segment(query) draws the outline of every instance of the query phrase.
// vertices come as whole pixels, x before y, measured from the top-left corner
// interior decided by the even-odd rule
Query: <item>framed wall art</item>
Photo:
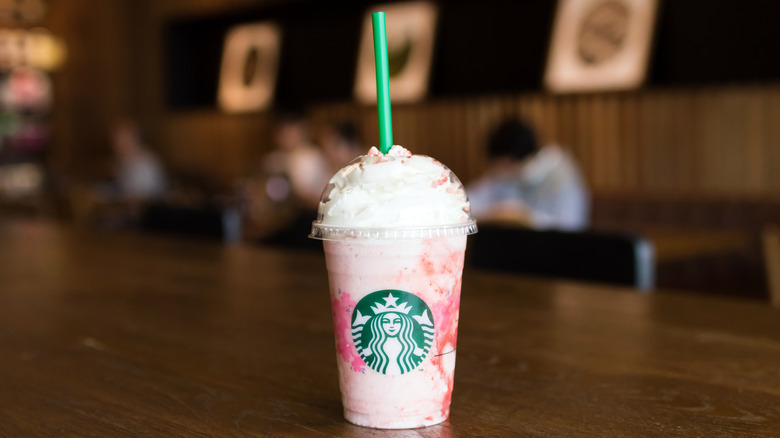
[[[637,89],[645,80],[657,9],[657,0],[559,0],[550,46],[545,74],[545,85],[551,91],[559,93]]]
[[[393,103],[409,103],[422,100],[427,94],[434,47],[435,30],[438,12],[437,8],[433,3],[422,1],[417,2],[397,3],[375,6],[365,14],[359,48],[354,93],[357,100],[365,104],[376,103],[376,84],[371,13],[383,10],[386,14],[386,23],[388,47],[388,58],[390,81],[390,95]]]
[[[223,111],[234,113],[258,111],[268,108],[273,101],[278,69],[281,34],[279,28],[269,21],[235,26],[228,31],[225,39],[218,91],[218,104]]]

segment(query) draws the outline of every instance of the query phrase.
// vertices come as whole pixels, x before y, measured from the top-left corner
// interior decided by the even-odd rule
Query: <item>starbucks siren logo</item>
[[[354,344],[361,357],[368,366],[379,373],[390,375],[398,375],[407,373],[415,369],[423,361],[430,351],[434,335],[434,326],[429,308],[426,303],[414,294],[398,290],[384,290],[367,294],[355,307],[352,317],[352,333]]]

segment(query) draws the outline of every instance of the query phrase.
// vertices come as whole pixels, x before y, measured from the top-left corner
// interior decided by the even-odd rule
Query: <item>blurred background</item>
[[[94,230],[153,229],[157,231],[295,245],[296,237],[278,237],[279,224],[301,219],[292,210],[311,212],[312,205],[289,206],[284,202],[290,181],[274,180],[274,150],[283,150],[280,127],[303,118],[309,147],[323,148],[330,128],[349,122],[352,139],[364,153],[377,137],[376,107],[356,100],[354,88],[364,15],[377,2],[273,0],[4,0],[0,2],[0,215],[54,219]],[[763,227],[780,219],[780,3],[770,0],[715,1],[711,0],[659,1],[652,26],[644,80],[638,86],[555,93],[545,86],[545,76],[559,2],[544,0],[435,1],[437,12],[427,94],[421,99],[393,104],[394,142],[442,160],[467,184],[484,173],[488,165],[487,136],[503,119],[522,118],[534,126],[541,143],[563,144],[577,159],[591,196],[590,227],[597,229],[639,232],[656,245],[656,286],[765,299],[768,293],[761,239]],[[227,34],[238,25],[271,21],[280,42],[277,49],[253,54],[277,66],[269,105],[249,111],[230,111],[218,100]],[[121,181],[123,154],[144,158],[146,172],[164,174],[147,186],[128,193]],[[254,66],[244,62],[244,86],[250,85]]]

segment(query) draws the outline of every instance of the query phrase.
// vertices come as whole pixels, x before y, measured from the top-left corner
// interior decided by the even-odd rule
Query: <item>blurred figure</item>
[[[116,159],[115,164],[117,197],[126,200],[146,201],[162,197],[165,193],[167,186],[167,179],[162,164],[156,155],[152,153],[144,141],[139,128],[136,123],[128,119],[122,119],[115,123],[112,129],[112,148]]]
[[[74,219],[77,224],[104,229],[120,229],[137,226],[139,218],[147,204],[165,197],[168,187],[167,176],[161,161],[150,149],[144,140],[139,127],[132,119],[118,119],[110,128],[110,144],[113,154],[109,178],[98,183],[73,183],[68,190]]]
[[[342,121],[325,126],[320,132],[319,142],[325,154],[330,169],[329,176],[333,175],[339,170],[348,164],[358,156],[365,152],[360,141],[360,132],[359,127],[355,123],[348,121]]]
[[[275,149],[263,158],[259,171],[244,181],[240,190],[245,217],[243,233],[245,237],[262,242],[284,245],[310,244],[306,236],[315,217],[320,197],[331,175],[329,165],[323,150],[312,144],[308,122],[303,112],[284,112],[277,116],[274,134]]]
[[[535,134],[531,128],[521,121],[512,119],[504,122],[491,134],[488,144],[489,167],[485,175],[467,187],[473,215],[479,220],[511,222],[534,228],[545,229],[578,230],[586,228],[589,222],[589,195],[581,174],[572,155],[557,145],[538,146]]]
[[[273,201],[285,201],[290,195],[301,208],[313,210],[317,208],[321,193],[330,177],[326,159],[322,151],[312,144],[307,120],[303,114],[298,112],[291,112],[280,115],[277,119],[277,125],[274,135],[276,150],[267,155],[263,162],[263,171],[268,177],[266,184],[266,191]]]

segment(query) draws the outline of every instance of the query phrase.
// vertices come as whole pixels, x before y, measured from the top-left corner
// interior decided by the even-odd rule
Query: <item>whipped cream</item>
[[[332,177],[319,205],[318,222],[323,225],[357,228],[423,227],[461,224],[471,220],[469,203],[462,185],[455,175],[439,161],[425,155],[414,155],[402,146],[394,145],[387,154],[382,154],[376,147],[372,147],[367,154],[360,157],[339,171]]]

